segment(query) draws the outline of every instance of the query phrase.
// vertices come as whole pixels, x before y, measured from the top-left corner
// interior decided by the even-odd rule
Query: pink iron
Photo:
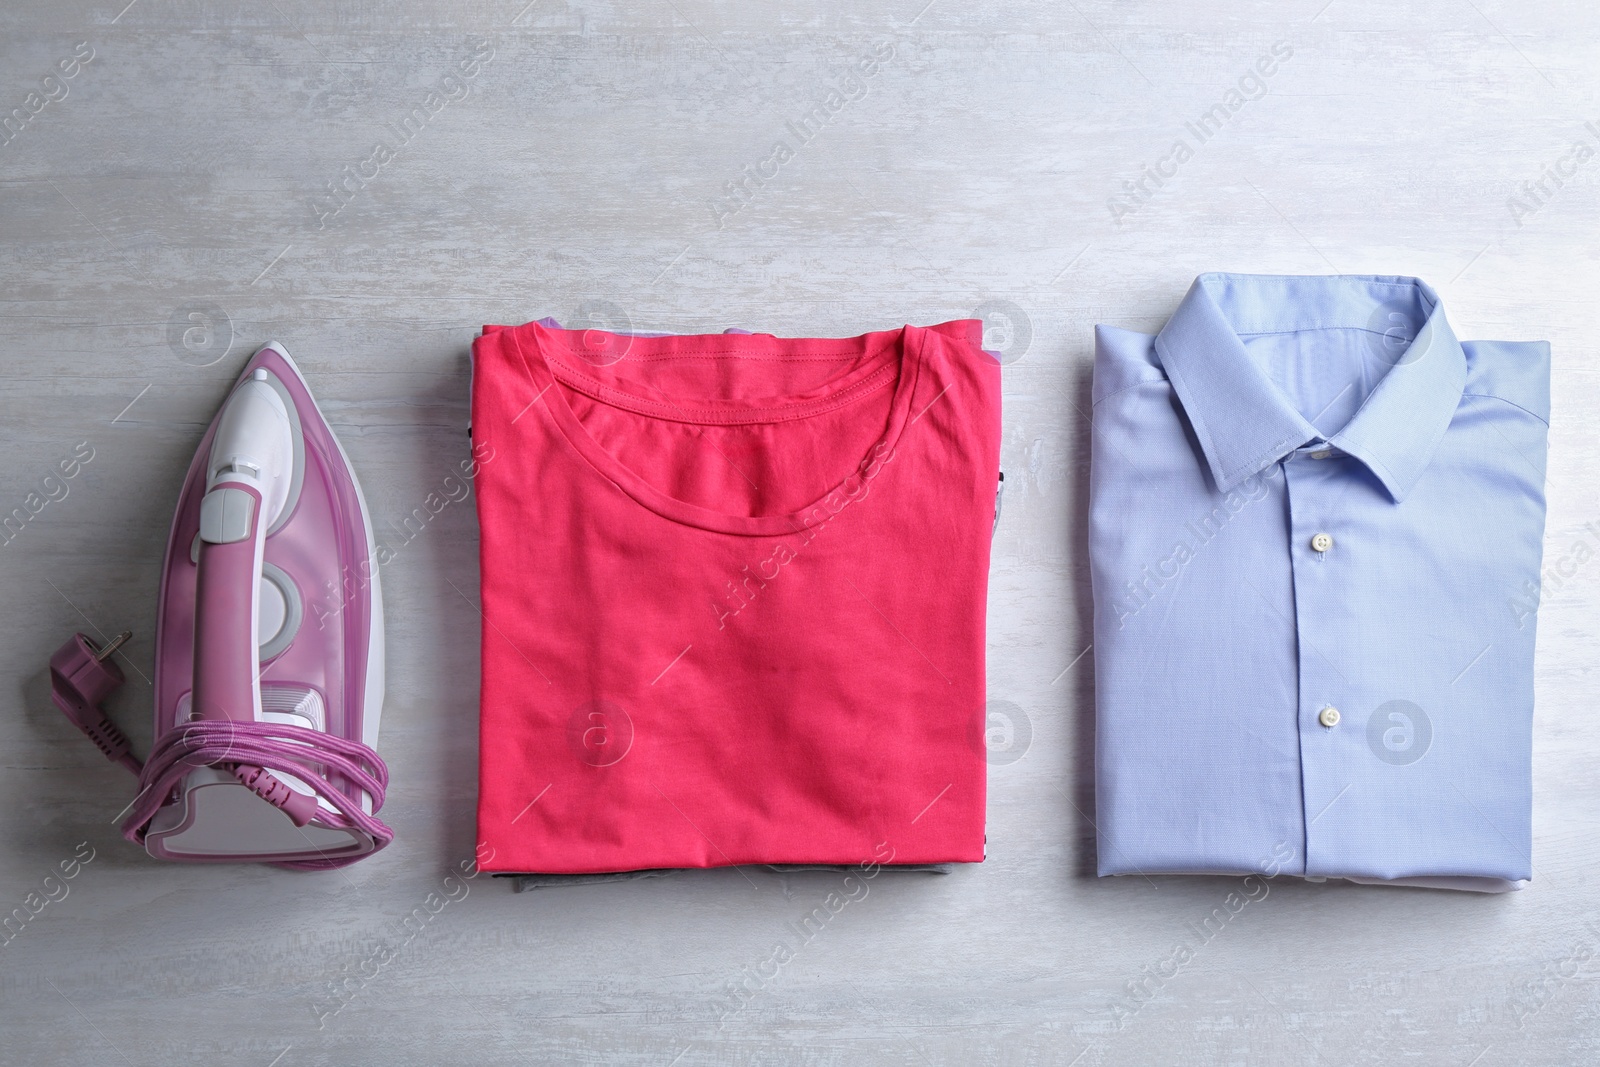
[[[374,751],[384,691],[384,655],[378,563],[367,508],[348,460],[283,346],[271,342],[250,360],[201,443],[184,483],[166,552],[156,630],[154,749],[140,771],[140,786],[123,831],[157,858],[204,862],[256,861],[303,869],[343,867],[389,843],[393,833],[373,815],[382,806],[388,771]],[[109,655],[79,634],[51,659],[56,704],[114,760],[135,766],[126,741],[95,705],[122,680]]]

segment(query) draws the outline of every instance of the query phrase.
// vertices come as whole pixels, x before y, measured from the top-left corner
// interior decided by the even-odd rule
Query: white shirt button
[[[1310,458],[1317,460],[1324,460],[1332,457],[1332,451],[1327,449],[1320,449],[1309,453]]]
[[[1322,709],[1318,716],[1318,721],[1323,727],[1331,728],[1337,725],[1340,720],[1340,713],[1335,707],[1327,706]]]
[[[1319,553],[1326,553],[1333,545],[1333,540],[1331,536],[1325,533],[1319,532],[1313,536],[1310,543],[1312,548]]]

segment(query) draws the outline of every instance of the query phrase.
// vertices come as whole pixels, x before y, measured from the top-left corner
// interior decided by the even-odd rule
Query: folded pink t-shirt
[[[987,572],[998,475],[1000,367],[981,350],[981,323],[965,320],[838,339],[789,339],[764,334],[642,337],[544,326],[487,327],[475,345],[472,419],[481,541],[482,629],[480,867],[491,872],[584,873],[762,863],[932,863],[983,859],[985,810],[984,669]]]

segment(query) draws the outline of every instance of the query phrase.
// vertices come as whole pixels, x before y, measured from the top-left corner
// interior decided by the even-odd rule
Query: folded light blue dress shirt
[[[1100,874],[1264,872],[1490,890],[1512,889],[1530,877],[1532,663],[1544,517],[1550,350],[1545,342],[1458,342],[1432,289],[1408,277],[1302,277],[1202,274],[1157,336],[1099,326],[1094,373],[1090,540],[1094,597],[1098,859]]]

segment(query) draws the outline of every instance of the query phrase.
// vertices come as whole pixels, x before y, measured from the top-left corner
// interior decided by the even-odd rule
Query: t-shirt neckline
[[[555,335],[574,334],[532,322],[510,330],[518,356],[534,377],[545,419],[587,463],[641,506],[673,522],[711,531],[746,536],[768,536],[799,532],[831,513],[819,506],[857,476],[876,450],[893,450],[908,422],[909,410],[924,359],[925,329],[908,325],[879,334],[899,334],[889,346],[899,357],[862,367],[814,392],[759,401],[710,401],[694,407],[617,388],[585,372],[582,365],[567,358]],[[860,460],[815,500],[792,512],[758,516],[728,514],[675,498],[651,485],[599,444],[582,424],[561,390],[554,388],[557,381],[602,402],[653,417],[704,425],[774,422],[804,418],[850,404],[892,382],[895,389],[887,425]],[[603,352],[608,344],[649,352],[664,348],[678,353],[699,345],[707,353],[729,353],[763,336],[793,346],[829,343],[797,338],[772,338],[768,335],[725,334],[649,337],[582,331],[581,338]],[[859,343],[871,333],[834,342],[840,345]]]

